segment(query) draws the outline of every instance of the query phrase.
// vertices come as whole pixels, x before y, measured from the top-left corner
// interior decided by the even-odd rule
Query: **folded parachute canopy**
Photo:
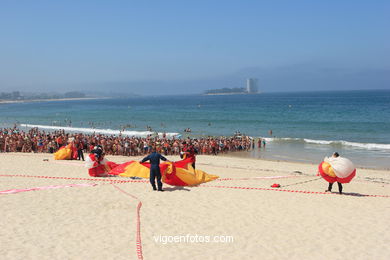
[[[324,179],[330,183],[338,182],[341,183],[348,183],[354,178],[356,174],[356,170],[354,164],[348,159],[343,157],[331,158],[325,158],[323,162],[319,164],[319,173]]]
[[[91,153],[86,159],[85,167],[88,168],[88,172],[90,176],[95,177],[108,177],[111,170],[118,166],[119,165],[115,163],[107,160],[103,157],[97,158],[95,154]]]
[[[219,176],[208,174],[201,170],[195,169],[191,166],[192,162],[190,158],[185,160],[174,162],[165,162],[160,164],[160,169],[162,176],[162,182],[174,186],[193,186],[197,185],[217,179]],[[125,177],[134,177],[149,178],[150,174],[150,163],[140,163],[136,161],[131,161],[119,165],[110,171],[109,174],[114,175]]]
[[[77,150],[74,145],[70,144],[63,146],[55,153],[54,154],[54,159],[57,160],[66,160],[77,159]]]

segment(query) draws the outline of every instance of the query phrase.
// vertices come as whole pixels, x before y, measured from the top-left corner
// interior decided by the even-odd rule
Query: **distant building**
[[[248,78],[247,81],[247,87],[246,89],[248,94],[253,94],[258,93],[258,85],[257,87],[258,80],[253,78]]]
[[[246,88],[229,88],[215,89],[207,90],[203,93],[206,95],[223,95],[242,94],[257,94],[258,92],[257,79],[253,78],[248,78]]]

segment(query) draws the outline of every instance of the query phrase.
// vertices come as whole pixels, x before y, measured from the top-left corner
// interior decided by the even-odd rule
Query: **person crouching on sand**
[[[85,166],[88,168],[88,172],[90,176],[95,177],[108,177],[109,168],[108,168],[106,159],[104,157],[103,149],[99,144],[97,147],[96,145],[87,158]]]

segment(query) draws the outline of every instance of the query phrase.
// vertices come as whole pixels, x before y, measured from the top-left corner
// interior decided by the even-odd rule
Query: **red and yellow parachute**
[[[63,146],[55,153],[54,154],[54,159],[57,160],[66,160],[77,159],[77,150],[73,144],[71,142],[69,145]]]
[[[349,159],[342,157],[338,157],[336,158],[325,158],[323,162],[320,163],[318,169],[320,174],[324,179],[330,183],[338,182],[341,183],[348,183],[354,178],[356,174],[356,170],[354,165]]]
[[[217,179],[219,176],[208,174],[206,172],[196,169],[191,166],[192,162],[193,161],[189,158],[184,160],[175,162],[165,162],[160,164],[160,169],[162,176],[162,182],[174,186],[193,186],[197,185]],[[150,174],[150,163],[142,163],[142,164],[137,161],[131,161],[119,165],[113,169],[108,173],[111,175],[116,175],[124,177],[134,177],[149,178]]]
[[[85,166],[88,170],[89,175],[93,177],[109,177],[109,172],[113,169],[119,165],[115,163],[107,160],[104,157],[96,158],[95,154],[92,153],[87,156]]]

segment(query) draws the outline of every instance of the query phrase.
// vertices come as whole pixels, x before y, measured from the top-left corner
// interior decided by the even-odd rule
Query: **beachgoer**
[[[56,141],[57,145],[57,150],[58,148],[59,150],[60,146],[61,148],[64,142],[62,135],[61,135],[57,137]]]
[[[54,153],[56,144],[55,143],[52,139],[49,143],[49,147],[48,145],[49,149],[49,153]]]
[[[192,166],[195,170],[196,155],[198,152],[191,143],[188,146],[185,142],[182,150],[183,154],[183,159],[185,159],[190,158],[192,162]],[[214,155],[216,155],[216,146],[217,144],[215,142],[215,147],[212,143],[212,147]],[[215,152],[214,150],[215,148]]]
[[[84,156],[83,152],[84,146],[83,141],[78,138],[77,140],[76,138],[75,144],[77,151],[77,159],[80,160],[82,159],[84,162]]]
[[[129,156],[130,154],[130,144],[128,139],[126,139],[124,145],[125,150],[124,148],[124,154],[125,156]]]
[[[214,140],[212,140],[211,143],[212,153],[213,155],[217,155],[218,147],[218,145],[216,141]],[[187,157],[190,157],[190,153],[189,153]],[[195,154],[193,154],[194,159],[195,158]],[[195,165],[195,164],[196,163],[192,164]],[[194,165],[193,167],[195,168]]]
[[[169,161],[163,156],[159,153],[157,152],[155,147],[152,148],[152,153],[147,156],[140,161],[140,163],[144,163],[146,161],[150,161],[150,182],[153,188],[153,190],[163,191],[162,186],[161,178],[162,178],[159,165],[161,160],[165,161]],[[156,188],[156,184],[155,182],[157,178],[157,183],[158,189]]]

